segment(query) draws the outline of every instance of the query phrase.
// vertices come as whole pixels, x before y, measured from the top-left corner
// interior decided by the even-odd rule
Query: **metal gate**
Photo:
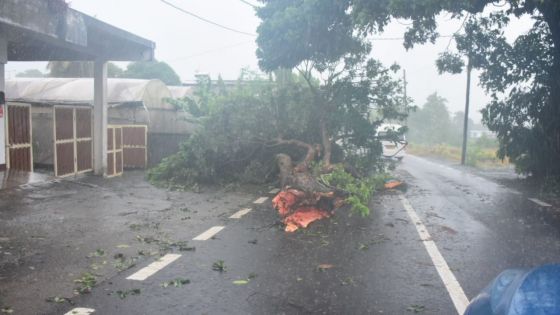
[[[63,177],[82,173],[92,171],[93,165],[92,117],[92,112],[91,108],[85,108],[66,106],[55,106],[53,118],[54,120],[54,162],[55,176]]]
[[[33,166],[32,134],[31,125],[31,106],[28,104],[16,104],[7,104],[7,118],[8,122],[6,135],[8,148],[7,161],[7,168],[14,170],[33,172]]]
[[[123,169],[123,140],[122,142],[123,136],[122,127],[114,125],[109,125],[107,129],[107,164],[106,177],[112,177],[122,175]]]
[[[147,168],[147,125],[122,125],[123,164],[125,168]]]

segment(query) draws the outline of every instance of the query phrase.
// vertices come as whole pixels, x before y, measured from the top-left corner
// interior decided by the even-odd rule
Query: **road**
[[[197,250],[178,252],[173,256],[166,256],[154,266],[146,268],[152,261],[147,261],[100,284],[90,293],[75,299],[75,305],[61,304],[48,310],[48,314],[64,314],[80,307],[95,310],[94,314],[369,314],[456,314],[465,307],[461,303],[472,298],[504,269],[533,266],[560,261],[559,210],[549,207],[543,207],[529,200],[530,196],[472,174],[468,171],[439,164],[408,155],[395,172],[408,184],[406,192],[385,192],[377,195],[371,204],[372,216],[362,218],[341,210],[333,218],[314,223],[310,228],[291,234],[284,233],[270,204],[271,194],[258,197],[269,197],[261,204],[247,203],[251,211],[244,211],[235,218],[227,219],[216,217],[201,223],[185,233],[195,240],[189,242]],[[162,284],[176,279],[191,281],[177,287],[172,284],[166,287]],[[225,268],[223,272],[213,270],[213,264],[221,259]],[[83,308],[75,314],[88,314]]]

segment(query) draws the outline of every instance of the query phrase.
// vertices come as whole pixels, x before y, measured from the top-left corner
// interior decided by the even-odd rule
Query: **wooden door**
[[[122,175],[123,169],[123,162],[122,131],[122,127],[118,126],[109,125],[107,129],[107,165],[106,176],[110,177]]]
[[[53,116],[54,122],[53,126],[54,132],[54,162],[55,176],[62,177],[76,174],[75,161],[75,137],[74,108],[66,106],[55,106]]]
[[[8,146],[7,163],[7,167],[12,170],[17,170],[29,172],[33,171],[32,131],[31,126],[31,106],[28,104],[7,104],[7,118],[8,122],[7,129],[7,140],[6,142]]]
[[[123,157],[123,164],[125,168],[147,168],[147,125],[122,125]]]
[[[53,116],[54,122],[53,126],[54,138],[54,160],[55,176],[62,177],[92,171],[93,166],[92,109],[87,107],[59,106],[55,106]]]

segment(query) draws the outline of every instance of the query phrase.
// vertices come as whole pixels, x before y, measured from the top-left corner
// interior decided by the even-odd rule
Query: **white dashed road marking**
[[[276,194],[280,192],[280,189],[276,188],[271,190],[270,189],[269,194]]]
[[[237,212],[229,217],[231,219],[239,219],[243,216],[248,213],[253,209],[250,208],[246,208],[242,209]]]
[[[527,199],[535,203],[540,206],[545,207],[551,207],[552,205],[535,198],[529,198]]]
[[[441,254],[426,228],[418,216],[416,212],[404,195],[400,193],[399,197],[408,215],[415,227],[437,271],[445,286],[458,314],[464,314],[469,302],[460,284],[449,267],[447,263]]]
[[[259,198],[252,203],[256,204],[262,204],[269,198],[267,197],[261,197]]]
[[[70,311],[64,314],[67,315],[88,315],[94,313],[95,311],[94,309],[86,308],[75,308]]]
[[[167,254],[159,259],[160,260],[155,261],[146,267],[142,269],[128,277],[126,279],[130,280],[134,280],[143,281],[168,265],[182,256],[178,254]]]
[[[211,238],[223,229],[226,228],[223,226],[215,226],[208,229],[208,230],[199,235],[192,239],[195,240],[200,241],[204,241],[209,239]]]

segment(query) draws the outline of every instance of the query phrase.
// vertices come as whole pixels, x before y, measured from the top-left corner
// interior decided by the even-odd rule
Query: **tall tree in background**
[[[71,61],[50,61],[47,65],[47,69],[49,72],[48,77],[66,78],[70,78],[93,77],[93,62]]]
[[[158,79],[162,81],[168,85],[181,85],[181,81],[180,78],[174,70],[165,62],[160,62],[155,61],[151,62],[136,62],[130,63],[127,68],[123,73],[121,77],[126,78],[149,79]]]
[[[40,78],[45,77],[45,74],[39,70],[37,69],[28,69],[24,71],[16,74],[16,77],[21,78]]]
[[[84,61],[52,61],[47,64],[47,70],[49,70],[48,76],[51,77],[68,78],[72,78],[93,77],[93,63]],[[113,78],[122,77],[123,69],[114,64],[110,62],[107,65],[108,77]]]
[[[452,126],[449,112],[447,106],[446,107],[447,100],[436,93],[433,93],[427,97],[426,103],[420,108],[409,115],[408,120],[409,134],[409,139],[412,143],[429,144],[436,144],[447,143],[451,140],[450,133]]]

